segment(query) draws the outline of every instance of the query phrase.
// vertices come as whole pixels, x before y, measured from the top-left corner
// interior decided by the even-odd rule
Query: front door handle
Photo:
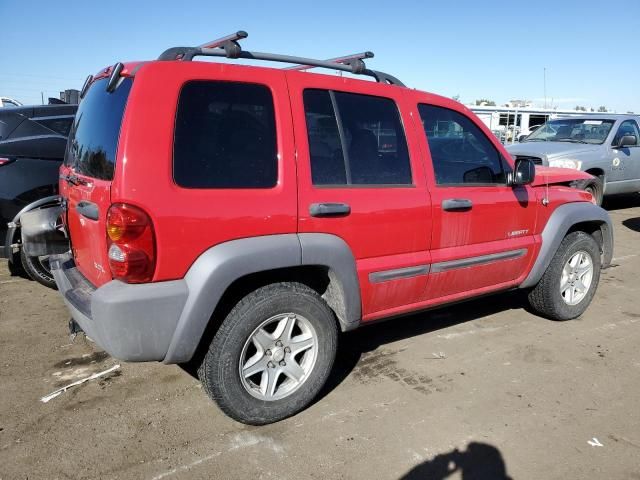
[[[473,205],[472,201],[468,199],[447,199],[442,201],[442,209],[446,211],[463,211],[470,210]]]
[[[350,214],[351,210],[350,205],[343,203],[315,203],[310,205],[309,210],[311,217],[330,217],[345,216]]]

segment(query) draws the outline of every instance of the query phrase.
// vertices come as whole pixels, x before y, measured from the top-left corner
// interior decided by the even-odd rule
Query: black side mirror
[[[535,178],[535,165],[532,160],[528,159],[520,159],[516,160],[515,167],[513,173],[511,174],[510,185],[515,186],[525,185],[529,184],[533,182]]]
[[[617,147],[622,148],[628,146],[636,146],[637,144],[637,139],[635,135],[625,135],[620,138]]]

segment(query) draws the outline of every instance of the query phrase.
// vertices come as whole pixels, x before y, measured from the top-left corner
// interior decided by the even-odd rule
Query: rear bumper
[[[115,358],[127,361],[161,361],[165,359],[169,346],[188,296],[188,288],[185,280],[180,280],[143,284],[128,284],[114,280],[96,289],[77,269],[69,253],[51,257],[50,264],[56,283],[73,318],[89,336],[102,348]]]

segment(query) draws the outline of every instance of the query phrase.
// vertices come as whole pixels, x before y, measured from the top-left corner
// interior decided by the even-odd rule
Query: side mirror
[[[535,165],[532,160],[528,159],[520,159],[516,161],[514,170],[511,176],[510,186],[518,186],[525,185],[529,184],[533,182],[535,178]]]
[[[620,138],[617,147],[620,148],[628,146],[636,146],[637,144],[637,139],[635,135],[625,135]]]

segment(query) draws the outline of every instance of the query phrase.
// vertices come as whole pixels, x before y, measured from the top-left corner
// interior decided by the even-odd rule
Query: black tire
[[[49,265],[47,260],[42,260],[38,257],[30,257],[25,254],[23,249],[20,253],[22,266],[30,278],[47,287],[56,290],[57,288],[54,278],[50,270]]]
[[[569,320],[579,317],[588,307],[594,295],[598,285],[601,268],[601,261],[599,245],[592,236],[584,232],[573,232],[566,236],[561,243],[549,266],[536,286],[529,292],[528,299],[532,308],[541,315],[554,320]],[[564,267],[571,257],[581,251],[587,253],[591,258],[593,268],[592,279],[586,294],[577,304],[571,305],[564,300],[560,291],[560,283]]]
[[[27,273],[22,265],[20,253],[14,253],[12,258],[8,261],[8,265],[11,276],[16,276],[27,279],[31,279]]]
[[[262,425],[276,422],[296,414],[310,404],[323,387],[330,373],[336,355],[338,330],[334,313],[318,294],[307,286],[297,283],[277,283],[260,288],[244,297],[227,316],[216,333],[198,370],[198,375],[206,392],[228,416],[242,423],[253,425]],[[283,398],[267,401],[252,396],[244,386],[240,377],[240,361],[245,344],[258,327],[266,320],[284,313],[291,313],[304,317],[312,326],[317,338],[315,362],[299,387]]]
[[[603,192],[604,188],[602,180],[599,178],[595,178],[589,182],[584,188],[584,190],[590,193],[594,197],[596,205],[601,206],[603,201]]]

